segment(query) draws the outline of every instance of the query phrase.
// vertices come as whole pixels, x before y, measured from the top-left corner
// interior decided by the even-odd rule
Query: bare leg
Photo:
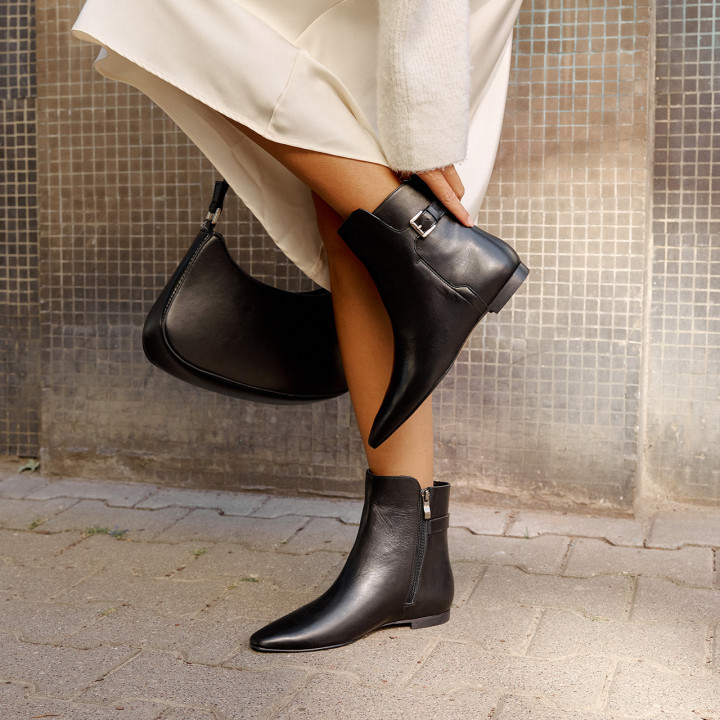
[[[374,417],[381,402],[391,373],[393,356],[393,339],[391,326],[384,307],[373,282],[364,266],[349,249],[336,232],[343,219],[315,194],[314,196],[320,232],[328,254],[336,325],[349,389],[370,469],[377,475],[409,475],[416,478],[423,488],[433,484],[433,434],[431,397],[391,436],[377,449],[371,449],[367,442]]]
[[[239,124],[235,123],[248,137],[265,150],[288,169],[343,218],[347,218],[355,209],[363,209],[371,212],[400,184],[397,177],[387,166],[322,153],[277,143],[266,138]]]
[[[238,127],[312,189],[316,208],[319,230],[328,254],[336,325],[350,394],[370,469],[377,475],[408,475],[416,478],[424,488],[433,483],[433,444],[432,407],[430,397],[380,448],[372,449],[367,443],[369,432],[389,381],[393,357],[393,338],[390,323],[373,281],[364,266],[339,237],[337,230],[345,217],[358,208],[372,211],[400,184],[395,174],[385,166],[315,152],[272,142],[246,128]]]

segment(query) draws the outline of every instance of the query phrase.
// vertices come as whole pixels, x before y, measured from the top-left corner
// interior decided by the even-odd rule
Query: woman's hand
[[[469,227],[473,227],[473,221],[461,201],[464,194],[464,186],[453,164],[444,168],[431,170],[416,174],[425,182],[436,197],[461,223]]]

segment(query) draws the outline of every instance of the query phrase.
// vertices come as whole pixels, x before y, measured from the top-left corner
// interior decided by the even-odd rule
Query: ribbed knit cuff
[[[469,53],[469,13],[468,0],[379,0],[378,115],[380,142],[389,164],[395,170],[416,172],[446,166],[464,159],[466,154],[469,117],[470,68]]]

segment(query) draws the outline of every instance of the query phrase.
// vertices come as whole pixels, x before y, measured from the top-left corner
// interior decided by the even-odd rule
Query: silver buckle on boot
[[[423,228],[422,224],[417,222],[418,218],[426,214],[426,210],[420,210],[410,221],[410,225],[422,238],[426,238],[437,226],[437,221],[433,220],[432,224],[429,228],[425,229]]]

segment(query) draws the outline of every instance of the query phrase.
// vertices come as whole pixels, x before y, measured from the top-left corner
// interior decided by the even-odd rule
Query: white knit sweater
[[[470,79],[469,40],[469,0],[379,0],[378,115],[380,142],[391,168],[401,171],[420,171],[446,166],[464,159],[467,149]]]

